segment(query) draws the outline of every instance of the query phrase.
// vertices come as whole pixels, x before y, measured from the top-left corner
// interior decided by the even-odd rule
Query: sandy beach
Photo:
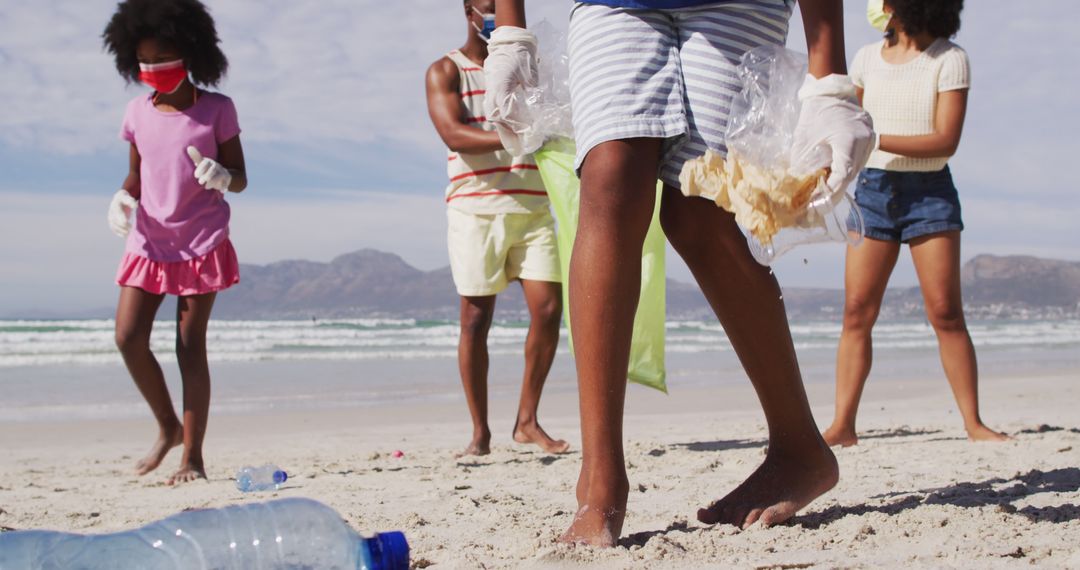
[[[458,568],[587,567],[618,568],[941,568],[1079,567],[1080,556],[1080,368],[1065,354],[1059,363],[1019,375],[1003,356],[999,366],[989,365],[982,384],[984,419],[1016,437],[1005,444],[972,444],[965,439],[949,390],[939,373],[918,375],[919,366],[899,367],[896,376],[869,384],[860,421],[863,438],[859,446],[837,451],[842,474],[839,485],[785,526],[742,530],[701,524],[694,519],[696,509],[732,489],[760,462],[765,449],[765,430],[750,385],[736,377],[710,385],[695,380],[714,357],[674,361],[670,397],[632,385],[626,419],[631,496],[624,536],[618,548],[606,551],[555,544],[556,537],[569,523],[574,509],[572,488],[579,465],[576,401],[569,358],[560,356],[542,407],[544,426],[574,443],[573,452],[556,457],[510,443],[515,377],[510,359],[494,361],[493,453],[487,457],[453,459],[468,432],[461,398],[362,407],[213,414],[206,449],[210,480],[170,489],[163,482],[179,460],[175,451],[158,471],[142,478],[132,475],[132,465],[149,444],[154,429],[148,413],[142,418],[0,421],[0,525],[4,530],[42,528],[99,533],[131,528],[179,511],[281,497],[310,497],[329,504],[360,532],[403,529],[413,546],[413,567]],[[292,474],[288,484],[278,492],[240,494],[230,481],[236,467],[274,461]],[[811,363],[807,387],[820,425],[831,420],[832,384]],[[250,364],[226,371],[255,378],[273,364]],[[426,365],[433,370],[446,365],[440,360]]]

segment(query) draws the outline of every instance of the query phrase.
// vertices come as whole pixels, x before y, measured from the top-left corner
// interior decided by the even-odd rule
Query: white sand
[[[404,529],[413,547],[414,566],[442,568],[600,567],[623,568],[801,568],[1080,567],[1080,369],[1051,376],[983,379],[984,417],[991,425],[1017,435],[1014,442],[978,445],[966,441],[944,381],[891,382],[869,389],[862,411],[863,440],[858,447],[837,451],[842,471],[839,485],[786,526],[745,530],[700,525],[693,517],[696,509],[736,486],[763,458],[764,430],[749,385],[686,390],[667,397],[632,388],[627,424],[631,487],[629,513],[620,547],[608,551],[554,544],[555,538],[570,523],[579,455],[550,456],[509,444],[511,400],[494,401],[494,454],[482,458],[454,460],[451,455],[468,437],[463,404],[456,402],[371,411],[351,409],[266,416],[212,415],[206,453],[211,480],[169,489],[163,482],[180,458],[175,451],[158,472],[139,478],[130,473],[134,461],[148,446],[154,431],[150,420],[0,424],[0,527],[103,532],[131,528],[187,508],[212,507],[276,497],[308,496],[333,506],[359,531]],[[288,486],[277,492],[241,495],[229,479],[237,466],[273,460],[292,473]],[[576,403],[572,393],[556,392],[545,400],[546,427],[578,445]],[[809,385],[819,423],[831,420],[831,384]],[[405,458],[390,457],[399,448]]]

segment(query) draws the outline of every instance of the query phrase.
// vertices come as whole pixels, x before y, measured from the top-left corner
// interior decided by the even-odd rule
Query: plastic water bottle
[[[71,569],[94,570],[132,569],[153,570],[293,570],[298,569],[341,570],[408,570],[410,548],[401,532],[382,533],[365,539],[351,529],[333,509],[319,502],[307,499],[289,498],[268,502],[183,512],[134,530],[109,534],[91,535],[46,531],[14,531],[0,534],[0,570],[50,570]]]
[[[256,467],[246,466],[239,470],[236,476],[236,488],[242,492],[263,491],[272,489],[277,490],[287,480],[288,476],[286,472],[271,464],[267,464],[260,467]]]

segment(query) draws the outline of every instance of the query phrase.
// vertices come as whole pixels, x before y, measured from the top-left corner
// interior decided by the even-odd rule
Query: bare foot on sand
[[[490,431],[474,432],[472,440],[465,450],[456,454],[454,458],[459,458],[469,456],[482,456],[490,454],[490,440],[491,438]]]
[[[999,442],[1012,440],[1012,438],[1006,434],[994,431],[982,423],[967,429],[968,437],[971,441],[990,441]]]
[[[560,454],[565,453],[569,450],[570,444],[564,440],[555,440],[548,435],[538,423],[535,421],[524,423],[519,423],[515,425],[513,433],[513,440],[518,443],[523,444],[536,444],[547,453],[554,454]]]
[[[624,476],[618,481],[603,484],[593,481],[585,492],[585,496],[572,524],[558,540],[563,543],[578,544],[604,548],[615,547],[620,536],[625,517],[629,485]]]
[[[853,429],[840,426],[834,424],[822,433],[822,437],[830,447],[834,447],[838,445],[844,447],[850,447],[855,445],[859,442],[857,435]]]
[[[771,446],[763,464],[745,481],[731,493],[708,507],[699,510],[697,516],[699,521],[706,524],[731,524],[744,529],[759,521],[766,527],[784,522],[815,499],[832,488],[838,480],[838,467],[835,457],[823,442],[817,449],[796,454],[780,452]]]
[[[167,482],[168,485],[174,485],[191,482],[201,479],[206,480],[207,478],[205,471],[201,463],[186,462],[180,469],[171,476]]]
[[[145,457],[136,462],[135,469],[137,475],[144,475],[157,468],[172,448],[181,445],[183,441],[183,430],[181,425],[179,423],[171,427],[162,429],[157,440]]]

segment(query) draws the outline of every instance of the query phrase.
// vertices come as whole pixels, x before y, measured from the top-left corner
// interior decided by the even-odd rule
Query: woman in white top
[[[823,436],[830,445],[850,446],[858,443],[855,422],[858,404],[872,364],[871,330],[876,320],[887,284],[903,243],[908,243],[925,302],[926,314],[937,335],[942,363],[964,420],[965,428],[971,440],[1003,440],[1008,438],[983,424],[978,409],[976,355],[964,320],[960,280],[960,232],[963,228],[957,194],[946,162],[959,145],[970,83],[970,69],[965,51],[949,40],[959,30],[963,0],[870,0],[870,22],[884,32],[884,40],[862,47],[849,70],[861,102],[873,119],[879,143],[858,179],[855,200],[865,220],[866,238],[861,246],[847,248],[844,317],[837,362],[836,416]]]

